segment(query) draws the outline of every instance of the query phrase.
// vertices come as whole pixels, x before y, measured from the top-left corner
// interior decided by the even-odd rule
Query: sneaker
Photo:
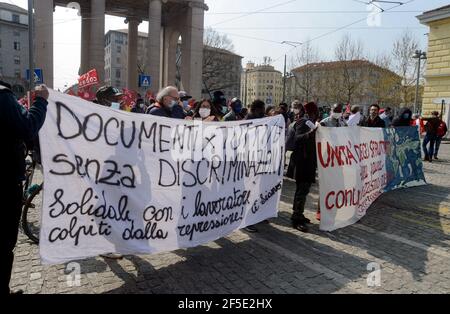
[[[304,216],[298,221],[308,224],[312,223],[311,222],[310,219],[309,219]]]
[[[436,160],[440,159],[436,156],[434,156],[434,159]]]
[[[258,230],[255,226],[251,225],[252,226],[246,226],[248,227],[244,228],[247,232],[254,233],[258,232]]]
[[[123,255],[116,253],[107,253],[109,254],[104,254],[100,255],[101,257],[115,260],[119,260],[123,259]]]
[[[303,223],[295,223],[293,224],[293,228],[297,230],[302,232],[307,233],[309,230],[306,224],[302,222]]]
[[[10,291],[10,295],[23,295],[24,293],[24,291],[22,290],[16,290],[14,291]]]

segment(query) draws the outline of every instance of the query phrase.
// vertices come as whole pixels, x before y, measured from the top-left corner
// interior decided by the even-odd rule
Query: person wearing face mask
[[[343,127],[347,126],[347,124],[343,118],[343,105],[341,104],[336,104],[332,106],[332,111],[331,115],[327,118],[323,119],[320,123],[322,126],[329,127]]]
[[[380,107],[376,104],[373,104],[370,108],[369,113],[369,117],[362,122],[361,126],[365,127],[374,128],[384,128],[386,127],[385,123],[379,116]]]
[[[242,102],[237,98],[233,98],[231,101],[230,106],[230,112],[225,115],[223,119],[226,122],[235,121],[240,120],[240,114],[243,108]]]
[[[412,117],[412,112],[410,109],[406,108],[402,108],[401,110],[400,108],[399,116],[395,119],[393,120],[392,127],[407,127],[411,125]]]
[[[200,119],[204,122],[210,122],[219,121],[219,116],[215,109],[210,100],[204,99],[196,104],[193,117],[195,119]]]
[[[96,94],[97,103],[103,106],[110,107],[114,109],[117,109],[124,110],[124,104],[122,101],[123,93],[118,89],[111,86],[104,86],[99,88]]]
[[[169,86],[162,89],[158,94],[156,98],[156,103],[151,106],[147,111],[148,114],[158,116],[171,118],[178,119],[185,119],[186,115],[184,111],[183,106],[180,100],[178,91],[177,87]]]
[[[138,98],[140,99],[137,99],[136,104],[131,110],[131,112],[136,113],[144,114],[145,113],[147,108],[146,107],[144,100],[142,98]]]
[[[390,107],[386,107],[382,113],[380,114],[380,118],[385,122],[385,126],[388,127],[390,127],[392,124],[392,111]]]
[[[294,148],[296,169],[295,170],[296,190],[294,198],[293,209],[293,213],[291,219],[293,228],[303,232],[308,232],[307,224],[311,221],[305,217],[304,214],[307,196],[313,183],[315,182],[317,166],[316,151],[316,145],[315,141],[316,131],[320,125],[317,121],[319,113],[318,107],[313,101],[305,105],[305,109],[306,115],[297,122],[295,137],[295,150]]]
[[[187,92],[183,91],[180,91],[179,94],[180,101],[182,102],[184,111],[185,111],[186,116],[192,116],[193,114],[192,109],[189,104],[190,99],[192,99],[192,95],[191,97]]]

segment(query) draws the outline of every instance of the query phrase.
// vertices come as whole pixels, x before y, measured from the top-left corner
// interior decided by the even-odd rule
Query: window
[[[119,44],[117,47],[117,53],[121,53],[121,47]]]
[[[116,69],[116,78],[121,78],[121,73],[120,69]]]
[[[19,51],[20,51],[20,42],[14,42],[14,50]]]
[[[121,60],[118,56],[117,61],[117,63],[120,64]]]
[[[14,62],[16,65],[20,65],[20,57],[19,56],[15,56],[14,58]]]
[[[17,14],[12,14],[12,21],[15,23],[20,23],[20,16]]]
[[[15,77],[17,78],[21,78],[21,71],[18,69],[16,69],[15,72]]]

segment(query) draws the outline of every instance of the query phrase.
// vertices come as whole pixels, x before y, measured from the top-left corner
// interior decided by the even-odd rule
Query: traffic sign
[[[151,76],[145,75],[139,75],[139,87],[150,87],[151,85]]]
[[[43,77],[43,73],[42,69],[35,69],[34,72],[34,83],[37,84],[43,84],[44,82]],[[30,72],[27,68],[26,75],[27,80],[30,80]]]

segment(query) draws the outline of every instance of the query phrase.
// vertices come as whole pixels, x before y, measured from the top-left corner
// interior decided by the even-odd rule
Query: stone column
[[[138,51],[138,27],[141,22],[138,18],[134,17],[127,17],[124,23],[128,23],[128,51],[127,56],[128,54],[127,65],[127,88],[137,91],[138,89],[138,55],[137,57]]]
[[[89,57],[89,61],[90,69],[96,69],[98,73],[100,84],[102,85],[104,81],[105,73],[105,0],[96,0],[91,2],[91,11],[90,32]]]
[[[166,86],[170,85],[174,86],[176,78],[176,57],[178,41],[180,35],[179,31],[171,27],[165,27],[164,34],[164,56],[163,69],[164,67],[163,74],[163,85]]]
[[[161,86],[161,25],[162,5],[161,0],[149,0],[149,20],[148,43],[147,70],[150,76],[152,81],[150,89],[152,92],[156,93],[160,90]]]
[[[89,62],[90,43],[90,39],[91,25],[90,21],[91,21],[90,9],[87,7],[81,7],[81,19],[82,17],[81,26],[81,60],[80,64],[79,75],[81,75],[89,71],[90,61]]]
[[[54,70],[53,47],[53,17],[54,5],[53,0],[34,0],[35,18],[34,22],[35,24],[35,67],[43,69],[44,82],[48,87],[53,88],[54,84],[54,75],[53,70]]]
[[[188,8],[186,18],[185,28],[182,33],[182,82],[185,90],[197,99],[201,98],[202,83],[203,51],[203,39],[204,17],[204,11],[208,9],[207,5],[202,2],[204,1],[192,1],[188,3]]]

